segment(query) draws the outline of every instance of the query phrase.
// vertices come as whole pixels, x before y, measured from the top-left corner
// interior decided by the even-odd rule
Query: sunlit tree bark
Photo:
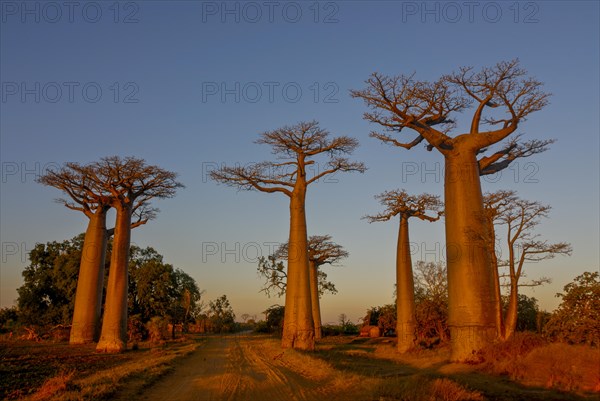
[[[106,213],[110,209],[111,195],[103,189],[99,182],[93,182],[94,173],[91,166],[86,166],[75,163],[67,163],[62,168],[49,171],[38,179],[40,183],[62,190],[70,199],[59,199],[67,208],[84,213],[89,220],[84,238],[70,336],[70,344],[83,344],[98,341],[100,333],[100,323],[101,305],[104,282],[104,269],[108,238],[113,235],[114,229],[106,229]],[[134,211],[137,219],[130,227],[134,228],[144,224],[155,216],[155,210],[142,203]]]
[[[375,197],[386,207],[385,211],[376,215],[366,217],[370,222],[387,221],[398,215],[400,221],[397,247],[396,264],[396,304],[397,318],[396,331],[398,340],[397,345],[398,351],[402,353],[414,347],[416,336],[415,295],[414,280],[410,251],[409,230],[408,219],[414,217],[431,222],[437,221],[442,213],[442,204],[437,196],[426,194],[415,196],[410,195],[403,190],[387,191]],[[432,211],[436,215],[430,215]]]
[[[105,306],[100,339],[95,350],[102,352],[120,352],[126,349],[127,335],[127,307],[129,250],[131,234],[131,223],[133,211],[155,198],[169,198],[174,196],[177,189],[183,185],[176,181],[176,173],[167,171],[157,166],[146,165],[145,160],[131,157],[123,158],[114,156],[101,159],[101,161],[93,164],[93,177],[98,186],[109,193],[111,197],[111,206],[116,209],[116,219]]]
[[[327,281],[327,274],[319,269],[326,264],[334,265],[343,259],[348,257],[349,253],[341,246],[331,241],[331,235],[314,235],[309,237],[308,242],[309,276],[312,314],[315,331],[315,339],[320,339],[322,336],[322,326],[320,304],[320,298],[325,292],[329,292],[333,294],[337,292],[335,285],[331,282]],[[273,290],[277,291],[278,296],[285,294],[287,277],[282,260],[287,260],[288,256],[288,243],[284,243],[276,250],[274,254],[260,260],[258,270],[259,274],[267,279],[263,291],[269,295]]]
[[[255,143],[270,145],[273,153],[277,155],[281,162],[265,162],[245,167],[224,167],[211,173],[211,179],[241,189],[283,194],[289,197],[290,222],[284,326],[282,344],[283,348],[314,349],[314,324],[312,319],[305,203],[307,187],[327,175],[338,172],[365,171],[365,167],[362,163],[352,162],[341,155],[351,154],[358,145],[357,140],[345,136],[329,138],[329,133],[319,127],[317,122],[313,121],[281,128],[261,134],[260,139]],[[320,155],[326,156],[326,162],[320,166],[323,168],[310,178],[307,173],[307,166],[317,163],[314,158]]]
[[[494,290],[495,310],[497,335],[501,340],[504,336],[504,317],[502,305],[502,298],[500,282],[498,259],[496,251],[497,239],[494,225],[497,221],[498,217],[503,214],[515,199],[515,191],[498,191],[493,193],[486,193],[483,198],[484,204],[484,214],[486,223],[488,228],[484,234],[488,236],[483,238],[487,245],[491,263],[494,286]]]
[[[372,111],[364,114],[365,119],[383,127],[386,132],[373,132],[371,136],[389,144],[409,150],[425,141],[427,150],[437,150],[445,159],[444,195],[446,228],[446,242],[449,294],[449,323],[451,334],[452,360],[467,360],[478,350],[496,338],[496,327],[494,285],[489,253],[486,245],[473,233],[485,233],[488,228],[483,217],[483,205],[480,176],[501,171],[517,158],[533,155],[549,141],[521,142],[515,132],[528,115],[540,110],[547,105],[549,95],[543,92],[541,82],[527,76],[527,72],[519,66],[518,59],[476,71],[471,67],[465,67],[452,74],[446,75],[433,82],[415,80],[414,75],[389,77],[375,72],[366,82],[366,89],[351,91],[352,96],[363,99]],[[458,126],[453,115],[472,108],[471,123],[467,132],[451,135],[451,131]],[[398,133],[406,129],[414,131],[417,135],[407,142],[395,139],[389,133]],[[495,152],[488,149],[497,143],[504,143]],[[485,124],[489,130],[481,130]]]

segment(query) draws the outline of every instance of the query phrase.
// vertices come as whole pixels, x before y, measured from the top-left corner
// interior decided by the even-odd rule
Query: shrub
[[[566,391],[575,391],[579,390],[592,391],[600,391],[600,372],[598,368],[600,364],[600,353],[588,346],[563,344],[559,343],[549,344],[542,336],[527,332],[517,333],[507,341],[489,346],[480,353],[484,362],[482,369],[494,374],[507,375],[510,379],[519,381],[527,385],[548,387]]]
[[[148,330],[143,323],[141,314],[136,314],[128,318],[128,341],[134,344],[134,345],[142,341],[148,337]]]
[[[416,375],[407,378],[403,377],[385,381],[378,390],[380,400],[432,401],[475,401],[484,400],[482,394],[477,391],[469,390],[458,383],[449,379],[443,378],[431,378],[420,375]]]
[[[170,335],[169,331],[168,322],[166,318],[156,316],[152,318],[146,325],[149,333],[149,338],[151,342],[156,343],[162,343],[168,339]]]
[[[530,332],[517,332],[506,341],[492,344],[484,348],[479,354],[479,362],[485,362],[486,369],[496,374],[505,374],[515,378],[519,375],[518,371],[519,367],[514,363],[530,352],[535,348],[547,344],[547,341],[540,335]]]
[[[600,347],[600,273],[585,272],[564,287],[565,294],[560,293],[556,296],[562,298],[562,302],[550,318],[544,329],[544,334],[552,339],[573,344],[584,344]]]
[[[18,315],[17,308],[14,306],[9,308],[8,307],[0,308],[0,333],[13,332],[17,327],[18,319]]]

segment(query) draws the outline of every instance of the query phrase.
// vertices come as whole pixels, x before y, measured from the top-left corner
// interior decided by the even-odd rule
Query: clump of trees
[[[232,332],[235,328],[235,314],[226,295],[223,295],[213,301],[209,302],[208,318],[210,323],[210,331],[216,333]]]
[[[600,273],[596,272],[586,272],[576,277],[574,281],[564,286],[563,292],[555,295],[563,300],[557,309],[551,316],[544,329],[545,334],[552,339],[574,344],[585,344],[596,347],[600,347]]]
[[[285,310],[285,307],[281,305],[275,304],[266,309],[263,313],[265,316],[265,320],[258,322],[256,326],[255,331],[261,333],[276,333],[281,335],[283,331],[283,326]]]
[[[88,217],[89,222],[84,241],[71,330],[71,343],[84,343],[98,340],[97,351],[120,352],[126,348],[127,336],[127,317],[128,269],[131,229],[154,217],[156,210],[148,206],[152,199],[173,197],[182,184],[176,181],[177,174],[152,165],[139,158],[111,156],[89,164],[69,163],[58,169],[49,171],[38,179],[40,183],[57,188],[67,195],[68,199],[59,200],[68,208],[82,212]],[[114,234],[109,275],[101,331],[99,326],[104,262],[108,237]],[[106,230],[106,214],[111,207],[116,210],[115,229]],[[132,220],[137,212],[139,221]]]
[[[158,318],[171,328],[170,336],[174,335],[175,326],[181,326],[183,331],[197,319],[203,309],[202,294],[193,278],[183,271],[164,262],[163,256],[151,247],[141,248],[134,245],[130,250],[128,294],[128,315],[132,317],[129,322],[127,332],[129,340],[135,343],[149,337],[148,326],[152,319]],[[35,328],[39,332],[47,331],[54,326],[69,326],[72,322],[81,255],[83,250],[84,234],[69,240],[36,245],[29,253],[30,263],[23,272],[24,283],[18,290],[17,307],[8,314],[12,322],[12,327],[16,327],[15,322],[22,326]],[[107,242],[107,256],[112,253],[112,241]],[[105,275],[110,271],[110,265],[106,264]],[[101,292],[105,293],[106,284]]]
[[[351,321],[345,313],[343,313],[338,316],[338,324],[327,324],[323,326],[323,336],[328,336],[351,335],[355,335],[359,333],[359,326]]]

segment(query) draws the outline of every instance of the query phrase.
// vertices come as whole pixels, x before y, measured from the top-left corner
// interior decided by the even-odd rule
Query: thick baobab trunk
[[[494,298],[495,306],[494,311],[496,322],[497,337],[502,340],[505,336],[503,314],[501,302],[501,293],[498,266],[498,261],[495,250],[495,243],[496,239],[495,234],[495,229],[492,220],[487,221],[489,237],[488,247],[492,272],[492,276],[494,288]]]
[[[487,229],[483,213],[483,205],[478,166],[474,151],[457,149],[445,157],[445,217],[447,265],[449,300],[449,323],[452,350],[451,359],[457,361],[468,360],[474,353],[493,341],[496,334],[495,300],[490,257],[486,244],[481,238],[481,233],[486,234]]]
[[[414,282],[410,249],[408,225],[408,216],[401,214],[397,248],[396,268],[397,290],[397,298],[396,302],[397,312],[397,326],[396,328],[398,341],[397,346],[398,351],[402,353],[414,347],[416,325],[414,291]]]
[[[305,210],[305,197],[306,187],[297,185],[290,199],[290,231],[288,251],[288,265],[284,322],[282,341],[282,348],[294,348],[306,350],[314,350],[314,328],[311,310],[311,302],[309,276],[308,249]]]
[[[127,335],[127,307],[128,285],[128,265],[131,227],[131,210],[127,207],[117,208],[117,213],[110,267],[101,336],[98,344],[96,350],[102,352],[120,352],[126,349]]]
[[[511,286],[508,305],[507,308],[505,325],[504,340],[508,339],[515,333],[516,329],[518,313],[518,285],[511,282]]]
[[[85,235],[82,252],[74,308],[72,324],[70,335],[70,344],[83,344],[97,341],[100,333],[100,320],[104,274],[104,267],[107,241],[106,218],[106,209],[99,206],[95,213],[91,215]]]
[[[310,284],[311,302],[313,322],[314,325],[315,339],[322,339],[322,326],[321,319],[320,304],[318,284],[318,265],[313,261],[309,261],[309,276]]]

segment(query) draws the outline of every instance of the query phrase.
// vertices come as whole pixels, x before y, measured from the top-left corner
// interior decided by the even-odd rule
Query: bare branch
[[[299,186],[303,188],[326,175],[340,171],[347,172],[357,171],[363,173],[366,169],[363,163],[350,161],[342,155],[352,154],[358,145],[357,140],[346,136],[330,138],[328,131],[321,129],[316,121],[301,122],[293,126],[285,126],[275,130],[262,133],[256,143],[271,145],[272,151],[283,162],[264,162],[244,167],[225,167],[211,172],[211,178],[216,181],[243,190],[256,190],[264,192],[281,192],[291,197],[294,190]],[[313,158],[319,155],[327,157],[324,170],[311,179],[307,178],[306,166],[316,163]]]
[[[520,67],[518,59],[498,63],[491,67],[485,67],[477,71],[472,67],[462,67],[457,72],[443,76],[435,81],[417,81],[413,75],[386,76],[375,72],[367,81],[365,90],[351,90],[351,97],[362,99],[370,110],[363,115],[364,119],[382,127],[385,133],[373,132],[371,136],[389,144],[410,150],[424,139],[428,142],[427,150],[437,149],[444,155],[461,143],[476,151],[500,142],[514,133],[520,123],[526,120],[528,115],[546,107],[550,95],[542,91],[543,83],[528,76],[526,70]],[[502,152],[482,159],[482,171],[488,174],[506,167],[514,157],[526,157],[527,151],[522,152],[520,156],[514,156],[516,148],[508,146]],[[454,114],[474,107],[469,133],[450,136],[450,132],[456,127]],[[396,140],[390,133],[399,134],[405,127],[417,132],[417,137],[411,141]],[[482,124],[488,125],[495,128],[486,132],[479,132]],[[536,148],[535,144],[530,143],[523,148]]]
[[[432,222],[438,220],[443,213],[443,204],[438,196],[425,193],[418,195],[409,195],[404,189],[399,190],[387,191],[375,196],[385,208],[384,212],[374,215],[365,217],[370,223],[374,222],[390,220],[393,216],[400,215],[406,218],[415,217]],[[438,215],[431,215],[427,212],[433,212]]]

